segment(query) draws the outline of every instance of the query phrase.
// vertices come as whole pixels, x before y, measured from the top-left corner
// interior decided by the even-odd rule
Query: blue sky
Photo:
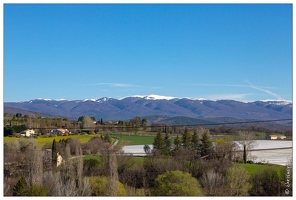
[[[155,94],[166,96],[214,99],[231,99],[245,101],[251,101],[268,99],[283,100],[292,100],[292,4],[155,4],[115,4],[111,5],[105,4],[23,4],[4,4],[4,67],[3,74],[4,102],[26,101],[38,98],[76,100],[80,99],[106,97],[121,98],[126,96]]]

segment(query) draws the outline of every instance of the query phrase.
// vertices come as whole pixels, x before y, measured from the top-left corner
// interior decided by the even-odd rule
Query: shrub
[[[246,171],[244,167],[234,165],[227,170],[226,177],[227,185],[230,189],[230,195],[233,196],[246,196],[250,193],[248,193],[251,187],[251,184],[248,182],[250,177],[249,173]]]
[[[91,176],[93,177],[89,177],[89,179],[93,193],[91,194],[94,196],[108,196],[109,192],[108,185],[109,185],[109,181],[107,177],[103,176]],[[117,181],[118,185],[119,183],[119,188],[117,194],[117,196],[127,196],[125,188],[123,184]]]
[[[197,180],[193,177],[192,177],[190,173],[184,172],[177,170],[175,171],[168,171],[163,174],[159,175],[155,180],[155,183],[154,188],[152,191],[152,195],[155,196],[201,196],[202,194],[200,190],[200,186]]]
[[[250,192],[250,195],[255,196],[277,196],[280,194],[281,186],[280,178],[278,174],[274,169],[266,168],[267,169],[257,171],[257,172],[253,174],[251,181],[252,181],[253,186]]]
[[[47,196],[48,192],[47,188],[46,188],[42,186],[37,185],[33,185],[28,189],[27,194],[27,196]]]

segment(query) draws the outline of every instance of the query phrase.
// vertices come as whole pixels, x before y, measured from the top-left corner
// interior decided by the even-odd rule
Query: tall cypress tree
[[[243,159],[244,163],[247,163],[247,157],[246,148],[246,144],[244,144],[243,147]]]
[[[55,167],[57,166],[57,148],[55,139],[54,138],[52,145],[52,166]]]

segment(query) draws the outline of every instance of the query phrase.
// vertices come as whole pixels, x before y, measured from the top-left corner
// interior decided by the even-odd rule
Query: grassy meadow
[[[47,137],[29,138],[24,138],[8,137],[4,137],[4,142],[14,141],[19,140],[25,140],[32,139],[36,140],[39,145],[44,146],[47,142],[52,143],[54,139],[57,141],[64,139],[66,140],[66,139],[70,138],[74,139],[78,139],[81,143],[85,143],[89,141],[94,135],[70,135],[68,136],[59,136]]]
[[[124,133],[109,133],[109,135],[113,138],[118,138],[119,140],[119,145],[123,144],[126,145],[136,145],[153,144],[154,138],[156,136],[139,135]],[[60,136],[44,137],[32,138],[33,139],[37,141],[41,146],[44,146],[47,142],[52,143],[54,139],[57,141],[70,138],[79,140],[81,143],[85,143],[89,141],[91,138],[96,136],[97,135],[93,135],[81,134],[79,135]],[[25,138],[9,137],[4,137],[4,142],[20,140],[27,140],[31,138]],[[108,133],[102,133],[103,137],[104,136]]]
[[[283,171],[286,168],[283,166],[276,165],[260,164],[250,164],[238,163],[234,164],[240,166],[241,166],[245,168],[249,173],[251,175],[252,175],[257,171],[267,169],[272,169],[276,171],[277,171],[278,175],[279,175],[281,180],[283,181],[284,180]]]
[[[144,135],[146,136],[140,135],[131,134],[121,133],[117,133],[115,134],[113,133],[109,135],[112,137],[114,137],[119,139],[119,145],[123,143],[125,144],[123,145],[138,145],[153,144],[155,136],[150,136]]]

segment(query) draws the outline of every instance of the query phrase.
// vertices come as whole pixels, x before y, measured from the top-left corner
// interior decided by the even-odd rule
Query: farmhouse
[[[70,133],[67,129],[59,128],[51,130],[51,134],[56,135],[64,135],[66,133]]]
[[[34,136],[35,135],[35,131],[32,129],[28,129],[26,130],[21,132],[21,136],[27,137]]]
[[[286,139],[286,136],[280,135],[270,135],[266,136],[266,139],[271,140],[284,139]]]

